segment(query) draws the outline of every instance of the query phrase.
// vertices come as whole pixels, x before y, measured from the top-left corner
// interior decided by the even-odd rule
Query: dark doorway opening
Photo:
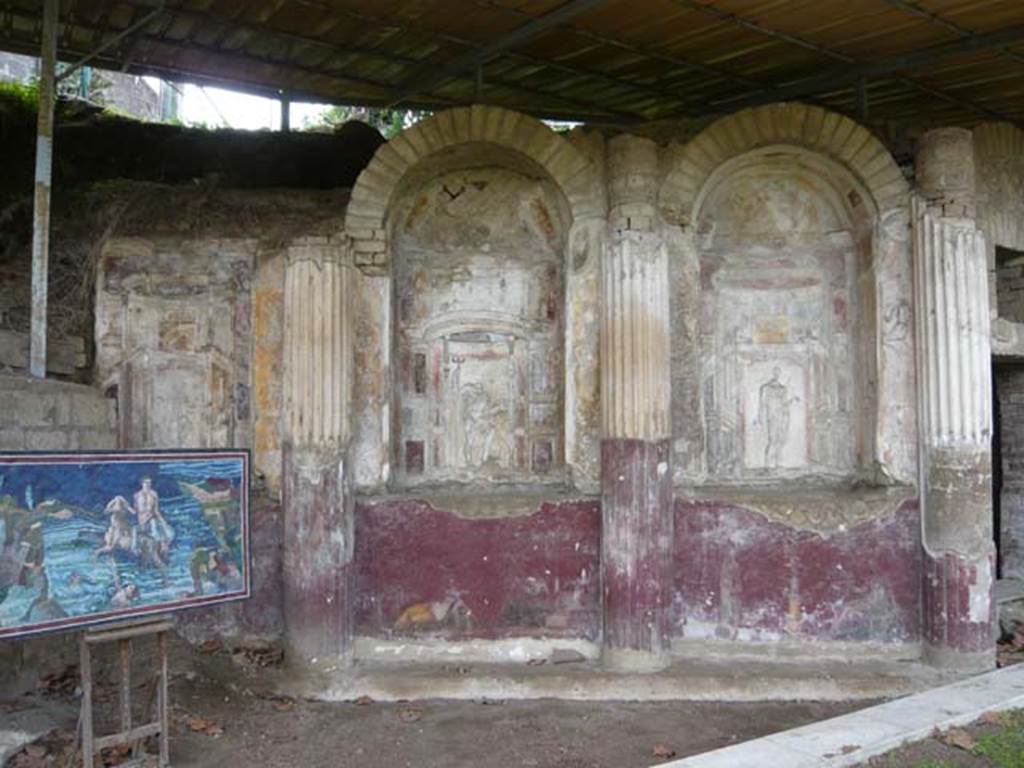
[[[1002,505],[1001,500],[1003,488],[1002,424],[1000,381],[1000,365],[993,365],[992,378],[992,394],[993,412],[992,435],[992,488],[993,534],[996,548],[997,560],[997,579],[1003,578],[1002,528]]]
[[[997,578],[1024,581],[1024,361],[999,360],[993,363],[992,486],[993,529],[997,555]]]

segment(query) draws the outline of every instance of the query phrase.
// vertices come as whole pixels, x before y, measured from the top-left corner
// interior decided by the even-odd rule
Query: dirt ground
[[[432,700],[403,703],[353,702],[333,703],[299,700],[273,695],[272,686],[284,672],[274,668],[274,652],[234,653],[215,647],[197,653],[176,645],[172,666],[171,697],[173,720],[171,755],[174,767],[252,768],[266,766],[390,768],[469,768],[642,768],[851,711],[868,704],[802,703],[744,704],[686,703],[590,703],[551,701],[458,701]],[[59,728],[8,762],[11,768],[67,767],[78,708],[74,690],[78,673],[71,668],[64,674],[42,681],[34,694],[4,701],[0,696],[0,715],[15,708],[44,707],[57,717]],[[113,676],[104,669],[97,698],[101,729],[115,723],[117,695]],[[104,764],[117,766],[127,755],[106,751]],[[140,682],[133,695],[143,702],[148,688]],[[137,654],[134,667],[143,669],[151,662]]]

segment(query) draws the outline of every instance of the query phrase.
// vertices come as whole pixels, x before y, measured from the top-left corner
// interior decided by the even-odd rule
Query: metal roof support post
[[[291,126],[290,114],[291,102],[289,92],[285,91],[281,93],[280,104],[281,115],[280,124],[280,131],[284,133],[290,132]]]
[[[33,221],[32,258],[32,292],[30,358],[30,371],[33,377],[45,378],[47,353],[47,315],[49,242],[55,85],[55,77],[59,15],[59,0],[45,0],[43,20],[40,81],[39,86]]]

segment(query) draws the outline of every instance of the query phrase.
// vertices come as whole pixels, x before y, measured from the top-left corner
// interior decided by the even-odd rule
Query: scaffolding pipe
[[[40,78],[39,85],[33,219],[32,260],[32,296],[30,352],[30,371],[33,377],[45,378],[47,354],[47,315],[49,243],[55,84],[59,6],[58,0],[45,0],[43,19]]]

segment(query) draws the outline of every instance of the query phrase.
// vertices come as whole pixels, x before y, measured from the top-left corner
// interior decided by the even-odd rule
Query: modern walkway
[[[1024,665],[1016,665],[842,716],[662,765],[658,768],[836,768],[855,765],[907,743],[926,738],[937,728],[941,730],[971,722],[988,712],[995,712],[1024,707]]]

